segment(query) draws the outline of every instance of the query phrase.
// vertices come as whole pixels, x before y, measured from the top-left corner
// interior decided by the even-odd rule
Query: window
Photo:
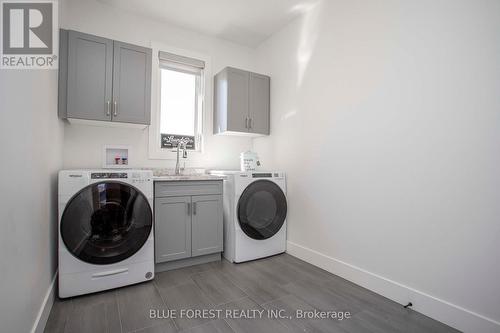
[[[201,142],[201,124],[203,104],[203,73],[205,66],[204,61],[160,51],[159,53],[160,73],[160,136],[161,148],[167,149],[176,147],[180,142],[185,143],[187,149],[196,150],[200,150]]]

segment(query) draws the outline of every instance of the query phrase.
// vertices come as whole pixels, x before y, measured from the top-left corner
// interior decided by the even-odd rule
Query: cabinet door
[[[113,121],[140,124],[150,124],[151,102],[151,73],[152,51],[150,49],[115,41],[114,44],[113,92]]]
[[[191,257],[191,196],[184,196],[182,197],[175,197],[159,198],[155,199],[155,255],[157,263],[186,258]]]
[[[227,131],[244,132],[248,132],[247,124],[248,116],[248,99],[249,77],[249,73],[245,71],[233,68],[228,68],[227,79]]]
[[[223,243],[222,238],[223,232],[222,199],[222,195],[207,195],[205,196],[193,196],[192,199],[193,206],[192,217],[192,256],[196,256],[219,252],[221,252],[223,248]]]
[[[113,41],[108,39],[73,31],[69,31],[68,36],[68,83],[67,116],[71,118],[94,120],[111,120],[112,77],[113,57]]]
[[[250,73],[249,82],[249,115],[250,119],[249,124],[249,131],[253,133],[268,135],[269,133],[270,100],[270,78],[267,76],[254,73]]]

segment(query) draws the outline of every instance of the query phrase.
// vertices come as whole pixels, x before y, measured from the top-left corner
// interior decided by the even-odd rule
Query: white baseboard
[[[413,304],[412,309],[464,332],[483,333],[493,333],[500,332],[500,323],[496,321],[461,307],[399,283],[337,259],[333,258],[304,246],[287,241],[287,253],[330,272],[395,301],[401,304],[406,304],[411,301]]]
[[[55,290],[56,290],[55,286],[57,275],[57,270],[47,291],[35,321],[32,328],[31,333],[43,333],[55,298]]]

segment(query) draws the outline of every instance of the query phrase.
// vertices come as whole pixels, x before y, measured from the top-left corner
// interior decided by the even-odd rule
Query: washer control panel
[[[98,173],[91,173],[91,179],[126,179],[128,178],[128,174],[123,172],[100,172]]]

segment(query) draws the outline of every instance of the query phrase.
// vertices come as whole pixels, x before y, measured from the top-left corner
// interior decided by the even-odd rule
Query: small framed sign
[[[181,142],[185,142],[186,144],[186,149],[190,150],[194,150],[195,148],[195,136],[176,135],[174,134],[161,134],[161,148],[172,149],[172,148],[176,148],[180,141]]]

